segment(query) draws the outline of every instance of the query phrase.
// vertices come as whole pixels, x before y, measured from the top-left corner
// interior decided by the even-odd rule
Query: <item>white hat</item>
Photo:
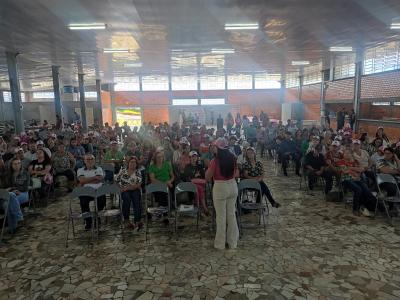
[[[341,145],[339,141],[338,140],[334,140],[332,143],[333,146],[338,146],[339,147]]]

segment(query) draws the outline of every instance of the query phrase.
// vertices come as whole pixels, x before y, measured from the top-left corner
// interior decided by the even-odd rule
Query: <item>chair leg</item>
[[[71,218],[69,215],[67,222],[67,230],[65,243],[65,247],[68,248],[68,242],[69,234],[69,230],[71,219]]]
[[[393,226],[393,222],[392,217],[391,217],[385,201],[383,200],[384,207],[388,218],[389,220],[389,224]]]
[[[264,230],[264,234],[266,237],[266,221],[265,216],[264,209],[261,209],[261,213],[263,221]]]

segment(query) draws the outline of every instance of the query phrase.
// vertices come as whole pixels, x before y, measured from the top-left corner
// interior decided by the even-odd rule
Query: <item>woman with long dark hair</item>
[[[226,242],[230,248],[233,249],[237,247],[237,245],[239,234],[235,212],[235,205],[238,194],[237,184],[236,183],[235,178],[238,174],[235,156],[228,150],[228,142],[223,137],[216,140],[215,144],[217,148],[217,153],[215,158],[211,160],[210,164],[205,176],[208,181],[214,180],[213,193],[213,201],[216,213],[216,225],[217,229],[214,243],[214,247],[218,249],[225,249]]]

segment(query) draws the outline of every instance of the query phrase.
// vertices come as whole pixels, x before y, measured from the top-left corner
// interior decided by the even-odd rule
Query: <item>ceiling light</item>
[[[129,50],[127,49],[119,49],[109,48],[105,48],[104,50],[103,48],[103,53],[129,53]]]
[[[212,48],[211,53],[216,54],[231,54],[235,53],[235,50],[233,49],[213,49]]]
[[[400,22],[396,21],[398,22],[392,22],[391,27],[390,25],[390,29],[392,29],[399,30],[400,28]]]
[[[292,61],[292,66],[297,66],[308,65],[311,63],[308,61]]]
[[[258,23],[237,23],[235,24],[225,24],[225,30],[255,30],[259,28],[259,27]]]
[[[352,52],[353,50],[353,48],[352,47],[344,46],[332,46],[334,47],[330,47],[330,51],[333,52]]]
[[[142,67],[142,63],[140,62],[138,63],[125,63],[124,66],[125,68],[129,68]]]
[[[106,29],[106,24],[102,23],[88,23],[74,24],[72,23],[68,25],[68,28],[71,30],[97,30]]]

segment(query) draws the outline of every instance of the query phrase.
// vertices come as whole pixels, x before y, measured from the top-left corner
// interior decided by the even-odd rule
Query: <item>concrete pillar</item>
[[[0,90],[0,121],[4,122],[5,121],[4,112],[5,109],[4,104],[4,99],[3,92],[4,91]]]
[[[358,121],[360,110],[361,87],[361,82],[363,70],[363,68],[364,52],[360,49],[359,49],[356,54],[355,76],[354,85],[354,109],[356,120],[355,119],[354,131],[357,132],[358,130],[359,123]]]
[[[302,92],[304,79],[304,75],[300,75],[299,78],[298,96],[298,101],[301,102],[302,100]]]
[[[102,108],[101,93],[101,81],[102,80],[98,79],[96,81],[97,103],[96,108],[97,113],[95,114],[97,121],[100,126],[103,126]]]
[[[324,69],[321,73],[322,78],[321,82],[320,101],[320,119],[321,127],[322,127],[326,126],[325,107],[325,100],[326,90],[328,86],[326,81],[324,80],[325,78],[325,72]]]
[[[117,121],[116,115],[115,100],[115,92],[114,83],[111,83],[109,86],[110,94],[110,98],[112,114],[112,124],[109,125],[113,126]]]
[[[78,74],[79,87],[80,101],[81,119],[83,132],[87,132],[88,128],[87,124],[86,111],[85,95],[84,80],[84,74]]]
[[[15,133],[19,134],[24,131],[24,123],[22,115],[22,107],[21,94],[19,80],[17,64],[16,58],[18,54],[9,52],[6,52],[6,55],[8,70],[10,87],[12,100],[13,109],[15,126]]]
[[[61,94],[60,89],[59,70],[60,66],[52,66],[52,75],[53,83],[54,97],[55,113],[62,119],[61,128],[63,128],[63,116],[62,109]]]

